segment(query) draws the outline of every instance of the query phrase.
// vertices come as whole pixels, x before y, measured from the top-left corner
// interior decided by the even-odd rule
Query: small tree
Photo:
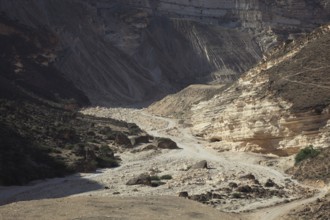
[[[315,148],[311,145],[309,146],[304,148],[299,151],[295,157],[295,162],[296,164],[308,158],[313,158],[317,156],[320,152],[318,150],[314,149]]]

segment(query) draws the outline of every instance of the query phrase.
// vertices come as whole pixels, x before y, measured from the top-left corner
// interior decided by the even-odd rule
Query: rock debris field
[[[0,189],[1,195],[0,200],[1,204],[13,203],[1,207],[0,213],[8,213],[9,207],[17,206],[21,208],[27,206],[28,202],[12,203],[18,201],[56,198],[70,196],[69,200],[85,200],[89,197],[102,200],[120,201],[126,198],[135,198],[139,199],[153,198],[159,201],[169,197],[178,198],[180,203],[192,200],[202,203],[208,207],[217,209],[219,216],[222,212],[243,213],[234,216],[234,219],[242,218],[263,219],[274,219],[287,213],[277,210],[271,206],[291,204],[290,209],[295,207],[295,204],[308,199],[314,201],[323,193],[298,183],[283,171],[293,164],[292,158],[282,158],[275,156],[241,152],[218,152],[205,146],[206,142],[191,135],[189,128],[173,119],[154,116],[143,110],[98,108],[82,109],[82,113],[99,117],[110,117],[136,123],[149,134],[154,136],[168,138],[176,142],[178,148],[172,149],[159,149],[147,144],[143,144],[126,151],[119,152],[122,162],[118,168],[100,170],[91,174],[78,174],[64,178],[60,178],[37,182],[23,187],[8,187]],[[269,216],[262,215],[264,208],[273,210]],[[39,201],[47,204],[47,200]],[[64,215],[63,219],[67,219]]]

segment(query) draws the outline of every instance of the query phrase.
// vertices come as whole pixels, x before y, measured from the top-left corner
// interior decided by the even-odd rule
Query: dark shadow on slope
[[[20,201],[26,201],[46,199],[59,198],[65,197],[73,195],[82,193],[86,193],[92,191],[104,189],[105,187],[96,182],[91,180],[82,178],[79,174],[75,175],[69,176],[61,178],[56,178],[39,181],[33,184],[25,186],[0,187],[0,206]]]
[[[274,93],[275,95],[283,98],[293,104],[292,111],[296,113],[306,112],[311,110],[318,114],[322,112],[324,108],[330,104],[330,88],[329,84],[330,78],[329,70],[330,48],[330,33],[323,34],[320,28],[306,37],[287,45],[285,48],[281,48],[282,53],[294,50],[301,44],[308,42],[305,47],[300,50],[294,57],[294,58],[281,63],[265,72],[270,75],[270,88]]]
[[[24,92],[54,102],[62,102],[66,100],[74,100],[80,106],[84,106],[90,104],[88,99],[72,82],[68,81],[60,71],[53,66],[53,61],[55,54],[55,48],[57,44],[57,36],[45,28],[33,29],[11,20],[4,15],[0,15],[0,46],[2,53],[0,60],[0,75],[1,79],[0,86],[9,86],[14,87],[15,93],[20,93]]]
[[[34,180],[43,179],[67,175],[72,172],[60,161],[53,157],[49,156],[49,152],[51,149],[38,146],[34,143],[23,137],[4,124],[0,122],[0,185],[22,185]],[[24,186],[6,187],[0,188],[0,205],[20,201],[51,198],[57,198],[100,189],[104,187],[95,182],[87,179],[82,178],[78,175],[66,177],[46,180],[33,185]]]

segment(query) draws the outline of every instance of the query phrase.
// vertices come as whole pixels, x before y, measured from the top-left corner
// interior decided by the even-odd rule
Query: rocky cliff
[[[249,71],[234,84],[223,92],[215,96],[208,101],[200,103],[192,107],[192,128],[196,135],[202,136],[214,142],[209,145],[223,149],[249,150],[275,153],[281,155],[291,154],[297,149],[311,145],[318,147],[327,147],[329,143],[329,128],[328,121],[330,117],[329,112],[329,68],[328,61],[330,56],[329,52],[330,26],[326,25],[318,29],[308,36],[290,44],[279,47],[277,51],[264,61]]]
[[[66,78],[86,94],[92,103],[106,105],[136,103],[154,99],[184,87],[189,84],[199,82],[203,83],[212,81],[227,82],[235,81],[241,73],[247,70],[261,59],[263,53],[279,41],[290,38],[310,30],[316,26],[327,21],[329,17],[329,7],[326,1],[317,0],[313,1],[268,1],[262,0],[241,1],[213,0],[205,1],[189,0],[171,1],[146,0],[136,1],[100,0],[96,1],[86,0],[55,0],[10,1],[0,0],[0,11],[8,17],[32,28],[43,28],[49,30],[59,39],[55,51],[54,64],[58,70],[64,73]]]

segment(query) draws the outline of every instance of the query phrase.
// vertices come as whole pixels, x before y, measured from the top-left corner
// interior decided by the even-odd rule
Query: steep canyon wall
[[[123,1],[115,0],[33,0],[29,1],[19,0],[14,1],[0,0],[0,11],[9,18],[34,28],[45,28],[50,30],[58,37],[59,42],[54,52],[54,65],[71,81],[81,90],[85,93],[93,104],[102,105],[114,105],[138,103],[157,98],[180,89],[192,83],[203,83],[214,81],[222,83],[235,81],[242,73],[250,68],[260,60],[264,52],[281,40],[290,37],[294,34],[301,34],[329,20],[329,7],[326,1],[317,0],[313,1],[300,1],[296,0],[286,1],[249,0],[231,1],[223,0],[219,1],[213,0],[204,1],[192,0],[167,1],[151,0],[127,0]]]

